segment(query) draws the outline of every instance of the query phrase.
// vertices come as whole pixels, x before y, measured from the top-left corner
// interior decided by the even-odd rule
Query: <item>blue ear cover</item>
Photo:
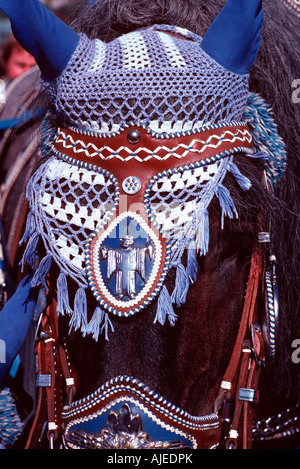
[[[225,5],[204,36],[201,44],[204,51],[217,62],[226,69],[232,72],[243,75],[248,73],[255,59],[259,49],[263,24],[263,19],[262,0],[227,0]]]

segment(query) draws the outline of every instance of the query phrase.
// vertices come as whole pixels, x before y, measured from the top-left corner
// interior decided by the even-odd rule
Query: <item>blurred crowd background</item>
[[[11,32],[10,23],[6,15],[0,12],[0,77],[7,85],[15,78],[26,72],[35,65],[35,61],[27,52],[22,49],[12,36]],[[65,21],[67,21],[71,8],[81,2],[79,0],[40,0],[44,4]]]

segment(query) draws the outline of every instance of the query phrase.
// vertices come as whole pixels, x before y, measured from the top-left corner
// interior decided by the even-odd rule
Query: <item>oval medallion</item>
[[[86,247],[86,259],[88,274],[88,280],[93,294],[102,307],[113,314],[120,317],[129,317],[135,314],[149,304],[159,293],[168,270],[170,249],[161,234],[156,230],[148,225],[141,216],[134,212],[124,212],[113,220],[106,229],[97,230],[92,234]]]

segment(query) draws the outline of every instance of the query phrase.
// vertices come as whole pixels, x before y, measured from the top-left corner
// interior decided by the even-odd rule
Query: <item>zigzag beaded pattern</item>
[[[146,211],[154,226],[162,232],[165,236],[176,240],[180,235],[184,226],[191,222],[195,208],[199,202],[206,207],[214,194],[214,191],[223,180],[228,169],[228,164],[232,162],[227,160],[230,153],[228,152],[223,152],[200,161],[168,170],[157,174],[150,180],[145,193],[145,199]],[[233,155],[237,153],[252,152],[251,148],[236,147],[231,150],[230,154]]]
[[[182,226],[190,222],[198,201],[207,206],[211,199],[217,186],[224,178],[227,168],[227,159],[236,153],[253,153],[253,148],[234,146],[229,150],[224,151],[197,162],[163,171],[152,178],[147,187],[144,200],[146,211],[154,226],[163,234],[175,240],[181,237]],[[211,131],[228,127],[228,123],[208,124],[200,129],[172,134],[158,133],[153,132],[149,127],[141,122],[133,125],[143,128],[153,137],[160,140],[170,140],[178,137],[195,135],[197,137],[194,141],[201,142],[202,146],[200,153],[208,146],[215,150],[225,141],[234,144],[237,140],[252,143],[251,133],[246,129],[235,132],[225,129],[223,134],[219,135],[212,134],[206,140],[199,138],[204,131]],[[75,141],[71,136],[59,130],[56,137],[56,142],[63,142],[66,149],[71,147],[74,157],[67,156],[54,148],[54,152],[59,158],[83,168],[96,171],[98,162],[94,159],[96,153],[99,157],[104,148],[79,139]],[[89,145],[98,150],[91,157],[91,163],[77,160],[76,155],[81,152],[88,152]],[[90,137],[107,138],[107,134],[99,134],[95,132],[79,129],[72,129],[76,134]],[[119,135],[125,130],[131,127],[132,123],[124,126],[108,138]],[[167,158],[177,152],[178,144],[174,150],[166,147],[164,151],[169,151],[163,158]],[[232,122],[231,127],[244,125],[244,122]],[[112,148],[108,147],[110,156],[102,159],[111,158],[111,153],[117,154]],[[155,150],[155,154],[165,146],[161,145]],[[190,144],[188,152],[194,145]],[[103,171],[99,166],[98,171]]]
[[[198,201],[200,200],[206,185],[210,183],[216,176],[220,169],[220,162],[215,163],[189,169],[178,168],[166,175],[159,174],[150,181],[146,193],[145,198],[147,206],[147,212],[151,217],[153,224],[167,236],[177,237],[185,224],[191,220]]]
[[[171,150],[165,146],[157,146],[154,151],[144,147],[138,147],[134,152],[128,147],[122,146],[116,149],[107,146],[99,147],[92,143],[87,144],[79,139],[75,141],[72,136],[58,128],[58,132],[55,138],[55,143],[62,143],[64,149],[71,149],[75,155],[83,152],[87,156],[91,158],[99,157],[103,161],[115,158],[126,162],[134,159],[140,163],[147,162],[152,159],[160,160],[167,160],[170,156],[174,156],[179,159],[183,159],[188,153],[195,153],[200,155],[208,148],[216,150],[221,146],[223,142],[230,142],[234,144],[236,140],[249,142],[249,147],[252,140],[251,134],[247,129],[243,130],[239,130],[235,133],[227,129],[221,136],[211,135],[207,140],[203,140],[199,137],[192,140],[189,145],[180,143]],[[185,135],[196,134],[197,132],[192,133],[170,134],[168,138],[174,138]],[[200,149],[194,148],[196,143],[202,145]],[[153,133],[157,139],[157,134]],[[167,138],[166,136],[159,138]]]

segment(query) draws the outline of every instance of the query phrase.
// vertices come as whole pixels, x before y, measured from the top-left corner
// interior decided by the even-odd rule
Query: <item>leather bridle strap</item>
[[[243,449],[250,449],[252,446],[253,437],[252,439],[253,414],[254,412],[253,406],[250,402],[244,401],[243,428],[243,439],[242,443]],[[247,389],[257,390],[258,385],[261,369],[261,367],[258,367],[256,361],[252,360],[251,366],[250,370],[248,374]]]
[[[262,264],[262,258],[259,245],[255,242],[252,253],[250,269],[246,291],[242,315],[239,329],[232,355],[229,364],[225,373],[223,381],[232,383],[236,374],[242,350],[243,343],[247,333],[247,326],[251,326],[253,320],[256,304]]]
[[[258,327],[255,322],[256,318],[256,304],[262,266],[262,258],[259,246],[255,242],[252,255],[248,282],[240,325],[232,356],[224,376],[215,406],[215,414],[219,411],[223,403],[230,400],[235,392],[235,406],[230,431],[225,444],[225,448],[237,448],[240,444],[246,449],[250,449],[252,442],[252,424],[253,406],[251,405],[255,400],[260,372],[259,362],[264,359],[264,348],[262,336]],[[36,416],[26,445],[26,449],[38,447],[38,440],[42,430],[42,424],[48,420],[48,438],[50,442],[58,438],[61,427],[61,415],[62,407],[61,390],[64,386],[61,378],[65,378],[66,392],[69,397],[67,401],[72,402],[72,394],[76,391],[74,378],[64,346],[59,345],[56,306],[55,300],[47,310],[47,314],[43,315],[37,340],[36,349],[38,360],[38,380],[37,384],[39,388],[38,402]],[[242,437],[239,436],[242,429]]]
[[[35,449],[39,447],[39,442],[42,437],[44,425],[46,421],[48,426],[47,435],[50,449],[53,449],[55,441],[59,438],[61,430],[61,416],[63,405],[72,401],[73,396],[76,391],[74,373],[71,368],[65,347],[59,343],[58,336],[58,320],[57,315],[56,302],[53,298],[49,307],[48,305],[46,312],[41,315],[40,323],[37,329],[35,349],[35,353],[37,358],[37,382],[38,394],[36,414],[26,444],[25,449]],[[66,396],[66,402],[63,402],[62,390],[65,390]]]
[[[242,442],[243,448],[249,448],[252,440],[251,438],[252,422],[252,413],[251,402],[254,402],[257,396],[257,387],[260,370],[260,364],[264,357],[264,350],[263,341],[260,329],[256,323],[256,305],[262,267],[262,258],[260,246],[255,242],[253,248],[249,275],[242,314],[238,333],[230,361],[223,378],[218,396],[215,402],[215,413],[220,412],[224,403],[231,401],[235,393],[235,405],[234,412],[228,438],[227,437],[225,448],[237,448],[241,442],[240,434],[242,414],[243,418],[242,433],[243,433]]]

